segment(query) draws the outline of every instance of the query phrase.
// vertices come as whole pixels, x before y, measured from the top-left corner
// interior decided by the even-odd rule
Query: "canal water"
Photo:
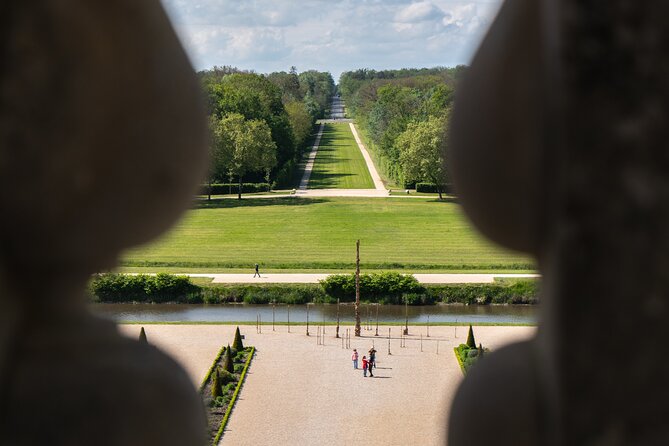
[[[92,311],[99,316],[121,322],[254,322],[259,319],[265,324],[274,321],[278,323],[305,323],[308,317],[310,323],[329,322],[336,322],[338,309],[336,304],[310,304],[307,312],[307,305],[275,305],[226,304],[216,305],[165,304],[91,304]],[[472,323],[531,324],[537,322],[538,307],[529,305],[444,305],[422,306],[378,305],[378,322],[387,322],[404,323],[407,312],[409,324],[420,324],[445,322]],[[377,319],[377,306],[362,304],[360,313],[362,323],[375,324]],[[355,318],[354,305],[342,303],[339,307],[339,316],[342,323],[353,322]]]

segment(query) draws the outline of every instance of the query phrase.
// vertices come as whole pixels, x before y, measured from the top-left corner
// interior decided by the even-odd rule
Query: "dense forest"
[[[304,150],[309,142],[315,120],[324,117],[335,89],[334,81],[330,73],[311,70],[299,73],[293,68],[288,72],[278,72],[262,75],[225,66],[198,72],[204,90],[208,108],[210,132],[212,136],[211,147],[212,163],[208,179],[209,183],[226,182],[258,181],[263,180],[281,187],[290,186],[290,182]]]
[[[291,187],[302,156],[310,141],[315,121],[326,116],[333,95],[338,91],[345,101],[348,113],[365,135],[376,163],[387,179],[401,187],[412,187],[417,183],[428,183],[441,195],[449,181],[443,168],[442,149],[448,143],[446,132],[454,90],[467,67],[387,70],[379,71],[364,69],[342,73],[337,87],[330,73],[311,70],[298,73],[294,67],[287,71],[259,74],[226,66],[198,72],[207,103],[211,136],[212,163],[208,179],[209,183],[239,183],[240,194],[243,181],[268,183],[280,187]]]
[[[433,68],[390,70],[379,71],[363,69],[341,73],[338,89],[346,103],[348,114],[356,119],[357,124],[366,136],[377,165],[387,178],[403,187],[410,187],[419,182],[435,183],[440,194],[448,180],[442,166],[441,149],[447,142],[446,128],[456,87],[466,68],[462,65],[452,68]]]

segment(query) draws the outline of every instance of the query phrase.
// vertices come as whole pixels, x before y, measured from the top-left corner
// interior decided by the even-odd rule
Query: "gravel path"
[[[358,135],[355,127],[352,121],[349,125],[360,150],[361,150],[362,154],[374,183],[376,191],[384,191],[387,195],[387,191],[369,154]]]
[[[351,339],[352,348],[357,348],[361,358],[374,343],[377,350],[377,367],[374,378],[363,378],[361,370],[352,370],[351,350],[342,348],[341,341],[334,338],[334,326],[326,327],[325,345],[317,345],[317,327],[310,326],[312,336],[306,337],[304,327],[291,326],[291,334],[284,325],[273,332],[267,325],[259,335],[254,326],[241,326],[246,345],[255,345],[257,351],[239,399],[222,440],[221,445],[327,445],[340,444],[374,446],[379,445],[443,445],[450,404],[462,376],[452,348],[466,340],[466,327],[430,327],[431,338],[425,338],[425,327],[412,327],[405,348],[401,348],[399,339],[391,339],[391,356],[388,356],[388,338],[375,338],[363,330],[365,337]],[[219,348],[232,341],[235,327],[222,325],[146,325],[145,329],[149,342],[164,350],[184,366],[198,387]],[[474,327],[477,341],[494,350],[507,343],[532,337],[537,329],[533,327]],[[140,329],[139,325],[120,325],[121,332],[136,339]],[[399,335],[400,327],[392,327],[393,336]],[[423,352],[420,346],[421,331],[423,335]]]
[[[308,160],[299,186],[299,190],[303,191],[307,189],[308,184],[313,168],[313,167],[324,128],[324,124],[321,123],[313,146],[308,158]]]
[[[207,273],[197,274],[184,274],[193,277],[211,277],[214,283],[316,283],[326,278],[331,274],[325,273],[296,273],[292,274],[286,273],[262,273],[262,269],[260,278],[255,277],[252,271],[246,274],[211,274]],[[537,274],[412,274],[420,283],[429,284],[483,283],[493,283],[495,278],[537,278],[541,276]]]

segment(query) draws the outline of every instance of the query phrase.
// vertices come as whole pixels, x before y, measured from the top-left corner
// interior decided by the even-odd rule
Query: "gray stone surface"
[[[487,356],[465,380],[454,403],[450,418],[449,441],[450,445],[657,445],[669,443],[669,427],[663,415],[669,411],[669,391],[664,382],[669,373],[669,362],[663,354],[669,334],[669,222],[668,81],[669,31],[664,23],[669,8],[665,3],[556,1],[526,2],[507,0],[479,50],[458,93],[452,125],[452,150],[448,153],[457,189],[467,214],[483,233],[500,244],[535,255],[543,278],[542,319],[536,339]],[[497,199],[502,190],[506,199]]]
[[[200,90],[190,65],[158,1],[27,1],[9,0],[0,6],[0,227],[0,443],[11,445],[197,445],[203,441],[204,421],[200,400],[181,367],[155,348],[122,338],[111,324],[94,319],[85,309],[84,289],[91,273],[114,266],[121,250],[152,239],[171,226],[188,205],[204,169],[206,128]]]

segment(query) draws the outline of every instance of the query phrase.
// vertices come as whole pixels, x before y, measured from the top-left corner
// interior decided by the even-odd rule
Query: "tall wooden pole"
[[[408,335],[408,299],[405,295],[405,324],[404,335]]]
[[[336,334],[336,338],[339,338],[340,320],[339,312],[340,306],[340,300],[338,297],[337,302],[337,319]]]
[[[309,336],[309,303],[307,303],[306,306],[307,307],[306,310],[306,336]]]
[[[360,242],[358,239],[356,242],[356,274],[355,278],[356,286],[355,316],[356,320],[355,323],[355,336],[358,337],[360,336],[360,312],[359,308],[360,302],[360,283],[359,279],[360,273],[359,261],[360,263],[359,254],[359,250]]]

